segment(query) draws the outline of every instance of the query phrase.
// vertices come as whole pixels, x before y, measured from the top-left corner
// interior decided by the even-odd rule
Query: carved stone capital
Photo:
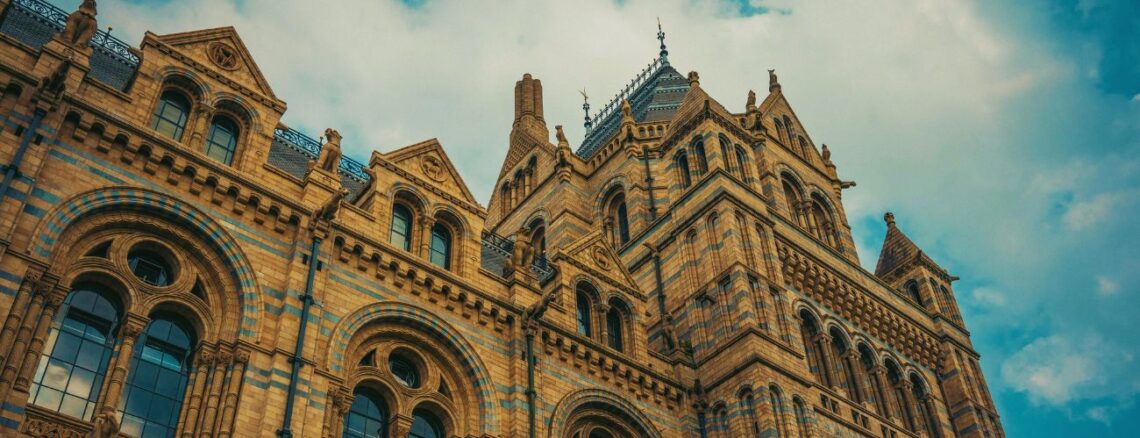
[[[128,314],[121,329],[121,336],[131,339],[133,342],[144,331],[150,319],[134,314]]]

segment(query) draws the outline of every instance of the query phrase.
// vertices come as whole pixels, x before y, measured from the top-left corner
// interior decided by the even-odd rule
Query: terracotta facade
[[[317,142],[280,123],[287,104],[276,96],[232,27],[145,37],[138,48],[124,46],[98,30],[93,1],[78,12],[52,15],[36,0],[0,0],[0,161],[5,162],[0,219],[0,398],[0,436],[353,437],[357,436],[556,437],[1002,437],[1002,428],[955,300],[952,276],[921,251],[887,215],[888,235],[875,273],[861,269],[841,199],[845,187],[825,145],[817,148],[786,99],[774,71],[761,100],[750,92],[740,111],[730,110],[704,92],[695,71],[683,76],[670,64],[666,47],[625,93],[590,118],[588,133],[577,149],[544,119],[541,82],[527,74],[514,85],[514,118],[506,159],[487,208],[477,202],[435,139],[372,155],[363,163],[340,156],[340,135],[331,129]]]

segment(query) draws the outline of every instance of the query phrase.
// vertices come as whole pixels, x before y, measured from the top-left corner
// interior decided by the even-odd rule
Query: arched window
[[[410,432],[407,438],[443,438],[443,431],[438,420],[434,414],[422,409],[417,409],[413,414],[413,420]]]
[[[857,403],[863,402],[861,387],[860,383],[855,375],[855,368],[856,364],[850,362],[850,346],[843,334],[836,327],[832,327],[830,333],[832,340],[833,356],[837,363],[836,369],[840,382],[840,386],[845,387],[850,398]]]
[[[860,344],[858,349],[863,378],[863,386],[866,392],[865,396],[875,406],[875,410],[881,415],[887,416],[887,410],[884,404],[884,394],[881,393],[881,384],[878,380],[878,376],[875,372],[876,362],[875,355],[868,346],[864,344]]]
[[[231,165],[236,150],[237,140],[239,136],[240,132],[238,125],[229,117],[221,116],[216,116],[212,121],[204,152],[209,157],[217,161],[227,165]]]
[[[747,180],[749,172],[748,169],[748,162],[749,160],[745,150],[741,147],[738,144],[735,148],[735,156],[737,167],[739,171],[739,177],[743,180]]]
[[[615,243],[622,246],[630,240],[630,235],[628,215],[624,194],[620,191],[616,191],[611,197],[608,203],[607,213],[610,220],[612,220],[614,237]]]
[[[431,230],[431,238],[429,259],[431,263],[446,269],[450,269],[451,250],[452,240],[451,232],[445,225],[436,223]]]
[[[808,152],[810,149],[806,140],[803,136],[799,136],[798,139],[802,155],[806,158],[810,156]]]
[[[798,188],[786,174],[782,178],[782,185],[790,217],[793,223],[795,223],[802,227],[804,227],[803,216],[800,212],[801,206],[801,202]]]
[[[908,399],[903,388],[901,374],[896,364],[888,360],[886,364],[887,379],[891,388],[893,405],[896,417],[902,419],[907,428],[913,431],[917,430],[911,411]]]
[[[776,436],[777,438],[790,436],[787,431],[787,426],[783,419],[784,407],[781,393],[779,388],[774,385],[769,387],[769,395],[771,403],[772,413],[775,420],[776,432]]]
[[[168,286],[172,280],[172,270],[166,259],[157,253],[146,249],[132,249],[128,255],[128,265],[132,272],[141,280],[149,284],[156,286]]]
[[[608,337],[607,342],[608,346],[618,351],[624,351],[624,324],[622,311],[618,305],[612,304],[606,315],[607,333]]]
[[[916,282],[911,281],[906,284],[905,289],[908,298],[920,306],[924,305]]]
[[[675,155],[675,163],[679,178],[683,188],[686,188],[690,186],[692,182],[692,177],[687,155],[683,150]]]
[[[912,374],[910,379],[911,381],[913,395],[917,405],[916,409],[919,413],[919,429],[925,431],[928,437],[937,438],[941,436],[939,428],[937,426],[937,420],[930,408],[929,404],[925,403],[927,396],[926,384],[917,375]]]
[[[811,200],[812,231],[818,239],[830,246],[836,246],[835,235],[836,226],[830,209],[826,201],[818,193],[812,195]]]
[[[388,425],[389,411],[384,399],[374,391],[366,388],[357,388],[355,392],[352,406],[344,421],[344,429],[342,433],[342,438],[388,438]]]
[[[773,122],[776,128],[777,134],[778,139],[786,144],[785,130],[783,124],[779,118],[773,117]]]
[[[151,127],[161,134],[177,141],[181,139],[186,125],[189,113],[191,107],[190,102],[182,93],[174,90],[166,90],[161,96],[152,118]]]
[[[532,229],[531,240],[531,245],[537,255],[545,255],[546,249],[546,235],[545,226],[541,219],[536,219],[531,223],[530,228]]]
[[[696,171],[699,177],[705,175],[708,171],[707,157],[703,141],[697,141],[693,147],[693,151],[696,162]]]
[[[576,296],[576,312],[577,330],[579,334],[588,337],[592,337],[592,329],[591,318],[592,310],[591,299],[586,292],[582,289],[586,286],[580,286]]]
[[[115,341],[112,334],[120,322],[120,311],[102,288],[91,286],[77,286],[69,295],[60,311],[63,317],[54,322],[47,343],[50,347],[40,359],[39,367],[29,391],[29,401],[37,406],[82,420],[91,420],[107,369]]]
[[[806,310],[801,310],[800,314],[800,318],[802,322],[801,331],[809,368],[809,370],[815,377],[818,382],[823,384],[828,387],[832,386],[829,378],[829,374],[826,370],[826,363],[824,359],[824,354],[820,340],[821,331],[816,318]]]
[[[509,180],[508,182],[504,182],[501,188],[500,193],[502,208],[505,211],[511,209],[511,193],[509,187]]]
[[[755,400],[753,395],[750,392],[744,395],[744,408],[745,408],[750,430],[753,436],[758,438],[761,436],[761,432],[759,418],[756,411]]]
[[[393,205],[393,210],[390,231],[390,243],[393,245],[406,251],[410,251],[412,234],[411,233],[412,220],[413,216],[409,208],[402,204],[397,203]]]
[[[807,438],[808,434],[807,432],[808,424],[806,413],[806,409],[802,400],[797,396],[793,398],[793,407],[800,438]]]
[[[724,169],[731,174],[739,176],[738,171],[740,170],[734,166],[736,164],[729,154],[730,143],[724,135],[717,136],[720,149],[720,157],[722,161]]]
[[[143,335],[138,341],[131,361],[129,378],[122,398],[123,404],[120,408],[122,416],[120,433],[142,437],[156,437],[173,436],[180,414],[181,406],[189,375],[189,362],[194,342],[190,331],[181,322],[167,316],[160,316],[151,321]]]

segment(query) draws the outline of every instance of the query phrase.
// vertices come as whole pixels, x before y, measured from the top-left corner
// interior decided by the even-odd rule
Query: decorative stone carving
[[[421,168],[425,175],[436,182],[442,182],[445,177],[444,166],[440,159],[434,155],[426,155],[421,158]]]
[[[66,88],[66,80],[72,65],[72,59],[64,59],[56,68],[51,75],[42,79],[40,86],[40,92],[45,96],[52,100],[56,100],[61,97]]]
[[[39,438],[41,437],[62,438],[86,438],[91,435],[64,424],[53,423],[39,418],[27,418],[22,425],[20,431],[27,436]]]
[[[348,194],[348,190],[342,190],[335,193],[320,207],[314,212],[312,218],[314,223],[319,222],[330,222],[334,220],[340,208],[340,205],[344,198]]]
[[[237,51],[228,45],[221,42],[215,41],[207,47],[207,57],[217,66],[226,70],[236,70],[239,65]]]
[[[98,30],[96,4],[96,0],[84,0],[77,10],[70,14],[67,19],[65,27],[59,37],[67,44],[73,47],[80,48],[86,48],[95,34]]]
[[[329,172],[335,173],[339,166],[342,157],[341,144],[342,136],[335,130],[330,128],[325,130],[325,137],[327,141],[322,147],[318,159],[311,165]]]
[[[604,270],[608,270],[612,267],[608,256],[603,248],[599,246],[595,246],[592,250],[592,254],[594,261],[597,265],[599,267]]]
[[[120,427],[114,411],[108,409],[97,415],[94,421],[94,428],[87,436],[90,438],[108,438],[117,437]]]
[[[531,259],[533,255],[533,249],[530,244],[529,240],[530,230],[528,226],[523,226],[516,232],[514,245],[512,253],[505,270],[505,274],[509,275],[516,270],[524,270]]]

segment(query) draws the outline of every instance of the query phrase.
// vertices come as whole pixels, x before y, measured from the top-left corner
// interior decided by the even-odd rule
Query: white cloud
[[[1096,401],[1108,398],[1131,398],[1140,392],[1140,377],[1133,372],[1136,366],[1133,355],[1118,346],[1107,342],[1100,336],[1093,333],[1079,336],[1055,335],[1035,340],[1013,355],[1001,365],[1001,375],[1004,383],[1015,390],[1026,393],[1035,404],[1062,406],[1075,401]]]
[[[993,307],[1003,307],[1006,303],[1006,298],[1004,293],[998,290],[986,287],[980,287],[973,290],[973,299],[977,302]]]
[[[1078,231],[1085,230],[1104,221],[1111,215],[1118,212],[1119,204],[1128,199],[1128,194],[1115,192],[1098,194],[1089,199],[1073,203],[1063,215],[1063,221],[1071,230]]]
[[[1102,296],[1109,296],[1116,295],[1120,290],[1120,286],[1116,281],[1104,276],[1097,276],[1096,280],[1097,282],[1097,293]]]

